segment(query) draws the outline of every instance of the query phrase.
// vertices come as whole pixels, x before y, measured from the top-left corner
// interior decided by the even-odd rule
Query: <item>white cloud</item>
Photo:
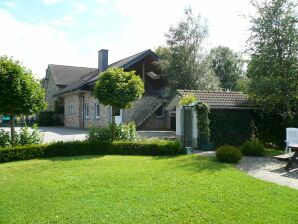
[[[95,15],[101,16],[105,16],[107,14],[106,10],[102,9],[104,8],[100,8],[94,11]]]
[[[0,51],[0,55],[5,55],[12,56],[16,59],[22,61],[26,67],[32,69],[33,73],[37,74],[37,77],[42,78],[45,74],[45,70],[48,64],[59,64],[85,66],[92,66],[92,63],[96,64],[96,49],[93,56],[88,52],[81,52],[84,47],[81,43],[72,42],[67,34],[56,29],[43,24],[33,25],[15,20],[6,10],[0,10],[0,22],[1,32]]]
[[[104,4],[108,3],[108,0],[95,0],[95,2],[100,4]]]
[[[49,5],[53,5],[63,0],[42,0],[43,3]]]
[[[83,12],[86,11],[87,8],[85,4],[83,3],[77,3],[74,5],[75,11],[75,13],[79,13],[78,14]]]
[[[3,3],[8,7],[12,9],[17,7],[19,5],[17,3],[13,2],[7,2],[9,1]]]
[[[62,27],[74,27],[76,22],[74,17],[70,15],[64,15],[64,16],[60,18],[53,21],[52,20],[52,24],[55,26]]]
[[[133,52],[147,48],[151,48],[165,43],[165,39],[164,35],[168,30],[171,25],[176,25],[183,15],[183,12],[186,7],[191,6],[195,15],[200,13],[203,19],[206,18],[209,26],[210,35],[206,44],[207,49],[218,45],[224,45],[238,51],[243,49],[247,35],[247,29],[248,21],[238,16],[242,13],[246,13],[250,12],[249,0],[231,0],[227,1],[209,0],[186,0],[182,1],[162,0],[164,1],[157,0],[143,1],[141,2],[137,0],[116,0],[115,5],[116,10],[123,15],[131,18],[132,23],[127,26],[126,37],[122,42],[126,42],[128,51]]]

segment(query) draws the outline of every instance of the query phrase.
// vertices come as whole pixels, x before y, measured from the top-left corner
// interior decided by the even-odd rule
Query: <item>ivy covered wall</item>
[[[209,124],[211,138],[210,139],[214,146],[218,146],[222,145],[227,144],[238,146],[245,142],[247,140],[251,139],[253,131],[253,111],[249,110],[211,110],[209,115],[210,125]]]

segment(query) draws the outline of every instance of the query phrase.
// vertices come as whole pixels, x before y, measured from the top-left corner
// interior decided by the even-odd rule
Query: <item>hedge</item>
[[[245,142],[246,140],[250,140],[252,138],[253,128],[253,111],[247,110],[211,110],[210,115],[209,113],[210,124],[209,124],[211,136],[211,141],[217,146],[228,144],[229,145],[239,146]]]
[[[90,155],[153,155],[151,156],[160,155],[173,155],[186,154],[185,149],[180,147],[180,143],[177,141],[166,141],[144,142],[100,142],[77,141],[73,142],[61,142],[49,144],[45,144],[0,148],[0,163],[21,160],[27,160],[37,158],[45,158],[63,156]]]

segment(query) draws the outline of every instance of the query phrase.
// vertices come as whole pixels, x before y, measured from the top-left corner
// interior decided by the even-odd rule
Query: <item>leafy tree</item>
[[[185,18],[180,21],[175,27],[170,27],[169,31],[166,35],[167,41],[167,45],[164,47],[160,47],[155,51],[161,58],[158,64],[167,79],[172,90],[179,88],[182,89],[210,89],[218,87],[218,81],[211,70],[207,60],[206,61],[203,52],[203,42],[207,36],[208,30],[206,25],[202,23],[200,17],[195,18],[192,13],[192,10],[189,8],[185,10]]]
[[[135,71],[126,72],[121,68],[112,68],[100,74],[98,81],[96,83],[94,94],[97,99],[103,104],[112,106],[112,137],[114,141],[115,135],[115,113],[117,109],[123,108],[127,108],[131,107],[133,102],[141,97],[144,92],[144,85],[140,77],[135,74]]]
[[[218,46],[220,47],[213,48],[210,53],[209,55],[211,62],[211,66],[216,75],[219,79],[220,83],[220,87],[226,90],[234,90],[236,89],[237,81],[242,75],[243,77],[243,61],[240,56],[240,55],[234,52],[229,48],[228,47]]]
[[[10,114],[11,134],[11,140],[14,145],[15,136],[14,123],[14,117],[16,116],[33,114],[38,112],[46,108],[45,93],[39,82],[33,78],[31,71],[22,66],[19,61],[16,61],[3,55],[0,59],[0,113],[6,114]]]
[[[283,116],[284,121],[289,121],[297,114],[298,110],[298,23],[298,19],[296,11],[296,6],[291,0],[272,0],[259,3],[252,3],[258,12],[251,20],[252,25],[250,29],[251,33],[248,43],[248,49],[251,54],[251,60],[248,66],[248,75],[251,80],[250,89],[250,96],[260,104],[266,112],[275,112]]]

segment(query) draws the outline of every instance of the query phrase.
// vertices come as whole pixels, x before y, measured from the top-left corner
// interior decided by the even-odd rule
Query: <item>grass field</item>
[[[219,163],[212,158],[193,156],[165,157],[125,156],[93,156],[58,158],[46,160],[34,160],[0,164],[0,223],[230,223],[298,223],[298,191],[293,189],[258,180],[239,171],[232,166]]]

